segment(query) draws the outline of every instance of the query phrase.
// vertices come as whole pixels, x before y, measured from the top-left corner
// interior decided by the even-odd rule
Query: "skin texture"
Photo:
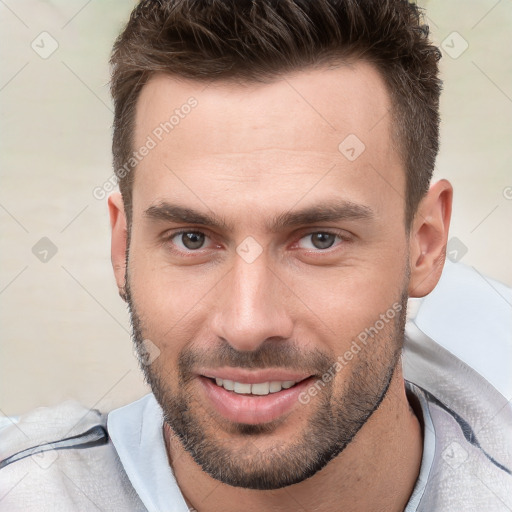
[[[109,197],[112,232],[112,260],[119,290],[129,301],[137,346],[149,340],[159,356],[142,368],[166,414],[165,436],[170,464],[187,501],[201,512],[238,510],[241,499],[246,510],[397,511],[404,509],[418,476],[422,452],[422,429],[406,398],[399,356],[403,338],[406,297],[423,297],[435,287],[442,271],[451,210],[452,188],[445,179],[434,184],[421,203],[408,232],[404,223],[405,170],[391,140],[390,99],[380,75],[370,64],[359,62],[349,66],[306,70],[284,76],[269,84],[200,83],[156,75],[143,89],[137,104],[135,147],[140,147],[155,128],[193,95],[198,105],[138,163],[133,188],[133,219],[128,256],[126,219],[120,194]],[[210,404],[197,373],[200,367],[297,368],[316,379],[393,305],[403,307],[306,405],[298,402],[275,420],[257,425],[227,420]],[[279,215],[328,204],[358,204],[358,215],[330,221],[321,220],[269,229]],[[161,206],[164,201],[221,218],[226,226],[209,226],[148,215],[148,208]],[[337,147],[351,133],[366,145],[360,156],[351,162]],[[194,250],[186,249],[176,231],[184,229],[205,234],[204,245]],[[338,235],[327,250],[314,247],[311,235],[318,232]],[[253,262],[243,258],[237,248],[248,248]]]

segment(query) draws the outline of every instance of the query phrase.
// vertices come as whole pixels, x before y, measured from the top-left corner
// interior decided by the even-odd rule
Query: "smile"
[[[205,371],[198,375],[202,397],[206,404],[224,419],[234,423],[253,424],[267,423],[278,419],[292,412],[295,407],[304,407],[299,401],[299,395],[313,380],[314,376],[279,370],[268,369],[250,372],[242,369],[227,368],[214,371]]]
[[[235,393],[249,395],[249,394],[262,396],[271,393],[276,393],[284,389],[288,389],[292,387],[296,384],[296,381],[273,381],[249,384],[251,383],[244,383],[233,381],[228,379],[216,378],[215,381],[217,385],[228,391],[232,391]]]

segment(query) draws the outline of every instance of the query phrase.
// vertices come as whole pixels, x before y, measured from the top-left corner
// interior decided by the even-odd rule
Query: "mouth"
[[[289,389],[296,385],[298,382],[293,380],[260,382],[251,384],[251,383],[238,382],[228,379],[217,378],[210,378],[216,385],[234,393],[244,395],[249,395],[264,396],[273,393],[277,393],[284,389]]]
[[[295,407],[303,407],[299,400],[299,396],[314,380],[314,376],[309,375],[283,375],[280,379],[275,371],[273,376],[265,372],[238,372],[230,371],[231,375],[220,376],[218,371],[216,375],[211,375],[212,372],[198,375],[204,398],[208,405],[225,419],[233,423],[254,424],[259,424],[271,422],[291,412]]]

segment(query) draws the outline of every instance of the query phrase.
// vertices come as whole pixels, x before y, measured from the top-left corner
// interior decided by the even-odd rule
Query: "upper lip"
[[[218,378],[225,380],[230,380],[235,382],[252,384],[276,381],[290,381],[299,382],[311,376],[311,374],[307,374],[303,372],[292,371],[284,369],[272,368],[251,371],[240,368],[227,367],[222,368],[208,369],[202,369],[197,373],[202,376],[215,379]]]

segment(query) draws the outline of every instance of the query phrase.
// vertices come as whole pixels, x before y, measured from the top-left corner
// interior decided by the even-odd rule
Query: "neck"
[[[406,397],[401,369],[397,368],[386,397],[344,451],[319,472],[303,482],[273,491],[264,491],[245,489],[229,486],[212,478],[200,468],[171,433],[168,427],[164,426],[165,439],[170,461],[177,481],[189,505],[199,512],[235,512],[240,510],[240,503],[244,503],[244,512],[259,512],[264,509],[280,512],[294,512],[298,510],[314,510],[318,512],[354,512],[364,510],[370,512],[382,511],[393,512],[403,511],[408,501],[418,477],[422,454],[422,437],[421,426]]]

